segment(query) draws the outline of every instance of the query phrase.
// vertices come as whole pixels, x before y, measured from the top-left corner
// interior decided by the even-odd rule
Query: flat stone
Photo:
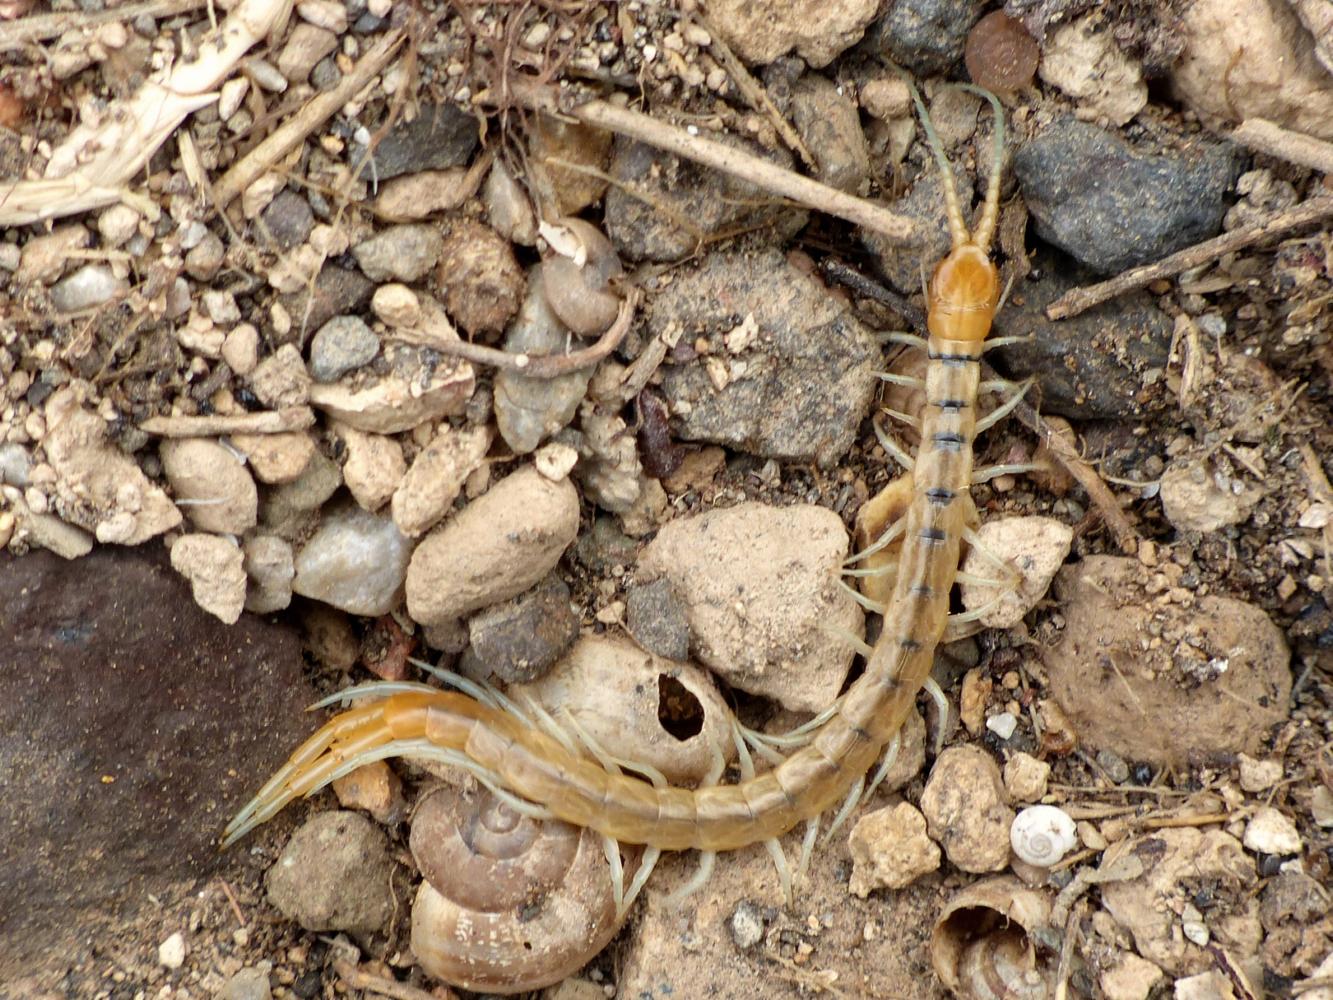
[[[316,383],[311,386],[309,402],[342,423],[369,433],[390,434],[412,429],[421,423],[461,413],[476,387],[472,364],[458,359],[442,358],[435,351],[407,344],[388,344],[374,366],[352,373],[333,383]]]
[[[315,381],[324,383],[336,381],[345,374],[370,362],[380,350],[380,339],[361,318],[354,316],[342,315],[333,317],[322,326],[311,340],[309,370]]]
[[[73,564],[42,552],[16,559],[0,555],[0,773],[5,774],[6,835],[0,839],[0,981],[40,968],[94,961],[107,935],[123,932],[141,906],[159,920],[162,911],[149,894],[171,901],[178,887],[243,862],[242,852],[219,853],[215,847],[222,825],[310,729],[303,707],[314,697],[301,678],[300,646],[294,630],[246,616],[229,628],[194,605],[186,582],[168,567],[165,552],[102,548]]]
[[[818,68],[828,65],[836,56],[858,42],[878,10],[877,0],[793,0],[720,0],[709,7],[710,23],[736,54],[747,63],[754,65],[768,64],[793,50],[811,66]]]
[[[402,536],[390,518],[371,513],[352,503],[344,503],[323,512],[319,528],[296,555],[292,592],[324,602],[349,613],[371,616],[386,614],[398,604],[412,549],[410,541]]]
[[[467,164],[479,142],[479,126],[476,116],[451,104],[427,104],[420,106],[411,121],[398,121],[377,144],[374,152],[376,176],[382,181],[405,174],[426,170],[441,170]],[[364,147],[356,147],[352,153],[352,163],[360,160],[367,152]]]
[[[386,228],[352,248],[352,253],[361,269],[373,282],[398,281],[410,283],[424,276],[435,266],[443,249],[443,240],[438,228],[427,224],[404,224]]]
[[[491,442],[491,432],[488,426],[457,429],[448,424],[442,424],[431,442],[417,454],[392,497],[392,515],[400,531],[413,538],[430,529],[448,513],[470,475],[483,463]]]
[[[395,864],[389,853],[388,839],[379,827],[355,812],[335,811],[315,814],[295,832],[266,877],[269,901],[286,916],[311,931],[347,931],[359,934],[373,934],[384,927],[396,909],[392,879]]]
[[[569,587],[557,577],[549,576],[534,588],[510,600],[486,609],[471,618],[468,624],[470,647],[461,666],[465,672],[485,678],[489,673],[509,683],[526,683],[541,677],[568,649],[578,636],[579,622],[571,607]]]

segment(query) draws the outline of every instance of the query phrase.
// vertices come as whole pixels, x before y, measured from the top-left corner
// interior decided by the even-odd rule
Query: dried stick
[[[1187,248],[1151,264],[1132,269],[1104,282],[1073,289],[1061,296],[1046,307],[1045,315],[1052,320],[1069,318],[1125,292],[1142,287],[1157,279],[1172,276],[1268,238],[1333,215],[1333,195],[1317,195],[1291,208],[1276,212],[1261,222],[1246,226]]]
[[[468,361],[492,366],[531,378],[548,379],[559,377],[600,362],[619,346],[630,328],[640,294],[638,290],[631,288],[622,302],[616,319],[593,346],[567,354],[538,356],[509,352],[459,340],[429,339],[429,347],[441,353],[462,358]]]
[[[1294,164],[1309,167],[1326,174],[1333,174],[1333,144],[1304,134],[1284,129],[1272,122],[1261,118],[1250,118],[1242,122],[1231,134],[1231,138],[1247,147]]]
[[[224,415],[187,416],[155,416],[143,421],[137,426],[146,433],[169,438],[195,437],[228,434],[272,434],[303,430],[313,425],[315,421],[314,413],[308,406],[292,406],[280,410]]]
[[[178,61],[145,82],[133,96],[114,103],[96,123],[76,126],[50,156],[43,179],[0,183],[0,227],[26,224],[95,209],[121,201],[124,187],[140,172],[153,154],[189,114],[216,101],[219,94],[210,90],[226,77],[245,53],[290,14],[291,0],[244,0],[199,45],[196,59]]]
[[[645,114],[594,99],[570,108],[560,107],[560,94],[552,88],[515,84],[510,92],[511,98],[531,110],[572,117],[585,124],[620,134],[741,179],[771,194],[842,219],[860,227],[880,234],[897,245],[914,243],[916,223],[869,200],[858,198],[769,162],[759,157],[657,120]]]
[[[291,117],[240,160],[236,162],[212,189],[216,209],[223,209],[266,171],[334,115],[387,65],[406,36],[402,29],[396,29],[383,36],[342,79],[336,87],[313,98]]]
[[[57,38],[71,30],[88,30],[111,22],[131,22],[141,16],[156,18],[168,17],[207,6],[210,0],[145,0],[145,2],[129,4],[102,11],[68,11],[24,17],[8,25],[0,39],[0,51],[20,49],[31,43]]]
[[[351,989],[366,990],[392,1000],[440,1000],[440,994],[428,992],[417,987],[362,970],[353,963],[340,959],[335,959],[332,964],[333,970]],[[444,996],[456,996],[451,989]]]

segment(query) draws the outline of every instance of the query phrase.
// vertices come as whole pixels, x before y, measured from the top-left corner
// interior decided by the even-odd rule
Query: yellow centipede
[[[789,892],[790,880],[775,839],[804,821],[808,824],[802,867],[808,858],[822,815],[842,798],[853,804],[864,787],[867,771],[893,740],[929,675],[935,650],[948,625],[950,592],[958,574],[960,544],[977,517],[968,491],[973,481],[973,438],[1010,406],[979,420],[976,411],[981,359],[1000,298],[998,272],[988,253],[997,226],[1004,122],[998,101],[985,92],[995,110],[995,158],[981,215],[973,232],[966,227],[949,167],[918,96],[917,105],[942,172],[952,249],[935,270],[928,287],[928,338],[910,338],[926,348],[925,405],[919,419],[920,443],[912,472],[913,494],[907,511],[866,552],[900,544],[893,595],[885,608],[882,634],[869,654],[864,671],[802,746],[764,774],[747,767],[740,783],[694,788],[672,787],[602,765],[496,693],[473,688],[471,694],[407,684],[377,684],[358,689],[379,699],[336,716],[307,740],[223,832],[226,847],[297,798],[311,794],[339,776],[369,761],[394,756],[427,756],[466,766],[484,782],[540,814],[592,829],[615,841],[646,846],[645,858],[628,896],[617,893],[627,906],[661,851],[704,851],[703,874],[715,853],[767,841]]]

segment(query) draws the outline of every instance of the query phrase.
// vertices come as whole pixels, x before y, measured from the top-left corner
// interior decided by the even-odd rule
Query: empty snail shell
[[[557,316],[574,332],[582,336],[596,336],[606,330],[616,318],[621,301],[610,283],[624,274],[623,266],[608,238],[597,228],[578,218],[563,218],[554,226],[542,226],[542,233],[553,250],[542,258],[546,299]]]
[[[505,994],[538,989],[571,975],[606,946],[618,929],[609,865],[597,834],[561,822],[537,820],[518,813],[486,790],[470,795],[445,786],[428,794],[411,821],[410,849],[425,878],[413,904],[411,942],[419,964],[427,973],[464,989]]]
[[[710,678],[697,667],[653,656],[628,639],[605,636],[584,636],[546,676],[529,684],[511,686],[508,693],[522,705],[529,696],[549,711],[576,738],[590,736],[601,749],[618,758],[650,765],[674,783],[696,783],[711,771],[719,753],[728,760],[733,752],[730,712]]]
[[[1048,868],[1056,863],[1077,846],[1076,822],[1066,813],[1057,807],[1048,805],[1037,805],[1023,809],[1013,820],[1010,830],[1011,846],[1016,856],[1023,861],[1041,868]]]
[[[1049,919],[1050,905],[1047,896],[1026,887],[1013,876],[1002,876],[968,886],[947,904],[932,930],[930,945],[931,962],[942,984],[954,994],[967,1000],[1045,1000],[1048,994],[1048,978],[1037,951],[1034,935]]]

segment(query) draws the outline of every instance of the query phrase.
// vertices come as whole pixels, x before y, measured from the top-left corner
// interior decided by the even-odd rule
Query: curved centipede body
[[[943,173],[952,250],[935,271],[928,290],[928,340],[929,361],[924,380],[926,404],[919,418],[920,444],[912,472],[912,496],[905,514],[870,549],[900,544],[892,599],[885,605],[882,635],[868,655],[864,672],[829,712],[806,744],[764,773],[743,767],[744,779],[734,784],[682,789],[623,772],[600,753],[589,754],[500,695],[473,689],[470,694],[396,682],[356,689],[379,697],[337,716],[315,733],[226,828],[223,845],[232,843],[298,797],[307,796],[358,765],[392,756],[426,756],[465,766],[486,783],[537,813],[595,830],[614,841],[645,845],[652,854],[692,849],[711,854],[775,839],[803,821],[808,823],[807,859],[821,815],[845,797],[849,805],[861,794],[866,773],[893,740],[929,675],[935,650],[949,623],[949,596],[958,571],[960,546],[976,515],[968,491],[974,479],[972,441],[980,426],[975,407],[980,379],[980,361],[999,298],[998,274],[987,253],[998,219],[1002,117],[997,100],[996,155],[982,212],[974,233],[966,227],[945,158],[918,97],[918,106]]]

